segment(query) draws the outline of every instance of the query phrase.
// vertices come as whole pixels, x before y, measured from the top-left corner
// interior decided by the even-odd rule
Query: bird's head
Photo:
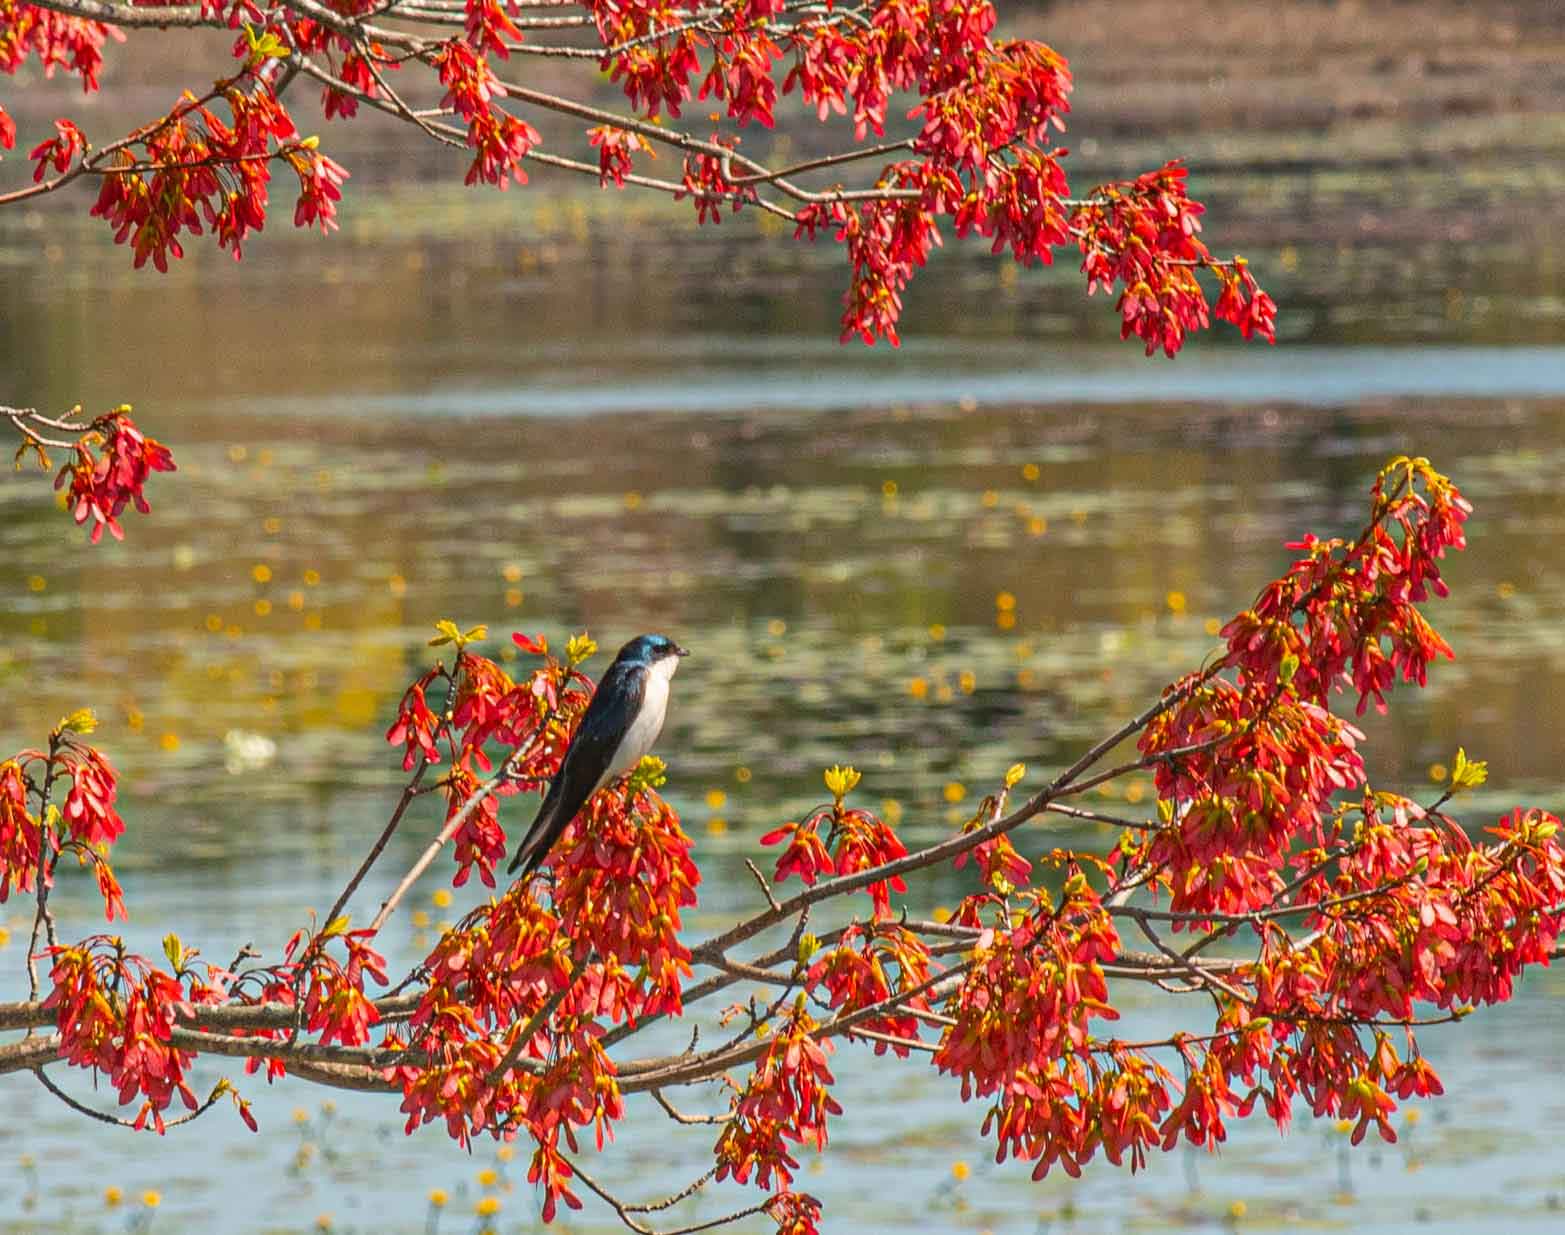
[[[644,634],[628,642],[619,652],[617,661],[658,668],[671,677],[680,658],[688,654],[686,650],[663,635],[657,634]]]

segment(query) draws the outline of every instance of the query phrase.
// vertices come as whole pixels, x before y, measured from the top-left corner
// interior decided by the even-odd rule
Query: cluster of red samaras
[[[799,941],[798,993],[768,1012],[752,1070],[732,1083],[731,1113],[714,1146],[717,1175],[769,1191],[764,1207],[784,1232],[816,1231],[820,1206],[792,1188],[800,1145],[823,1147],[836,1104],[822,1027],[851,1016],[849,1035],[905,1058],[921,1041],[985,1113],[999,1153],[1075,1174],[1097,1154],[1136,1167],[1154,1150],[1224,1141],[1229,1121],[1257,1110],[1284,1126],[1298,1098],[1313,1112],[1394,1137],[1389,1118],[1400,1098],[1440,1093],[1440,1081],[1418,1050],[1413,1023],[1508,998],[1523,968],[1546,962],[1560,935],[1565,861],[1552,815],[1517,810],[1478,844],[1440,811],[1367,787],[1355,729],[1328,710],[1333,692],[1347,686],[1378,703],[1396,681],[1422,682],[1431,659],[1449,653],[1415,608],[1441,585],[1438,559],[1461,544],[1468,503],[1424,461],[1401,459],[1376,480],[1370,524],[1354,541],[1300,541],[1298,561],[1226,628],[1227,650],[1207,671],[1171,686],[1170,706],[1141,733],[1140,749],[1156,766],[1160,819],[1124,834],[1107,859],[1057,850],[1038,859],[1057,875],[1044,881],[1006,839],[992,836],[972,852],[983,884],[957,906],[948,929],[972,931],[957,958],[938,959],[892,900],[902,883],[891,873],[860,888],[862,914],[848,928]],[[548,857],[552,885],[513,886],[448,929],[417,972],[426,985],[408,1022],[382,1027],[365,985],[387,979],[371,935],[340,920],[292,938],[279,965],[231,974],[172,949],[170,973],[103,937],[53,950],[52,1002],[70,1061],[102,1072],[157,1127],[175,1096],[190,1106],[188,1052],[173,1045],[175,1017],[199,1024],[200,1005],[239,1002],[301,1006],[305,1027],[322,1042],[390,1048],[409,1130],[439,1119],[455,1139],[526,1134],[547,1217],[578,1202],[570,1156],[588,1133],[600,1145],[625,1113],[623,1085],[638,1076],[608,1054],[605,1034],[682,1010],[693,958],[679,935],[699,879],[688,837],[645,773],[595,799]],[[535,665],[517,679],[451,628],[457,656],[410,686],[388,735],[415,779],[437,774],[449,822],[463,811],[455,879],[492,879],[506,842],[496,811],[472,802],[482,776],[508,767],[497,793],[540,787],[555,770],[590,694],[577,643],[562,662],[540,641],[514,636]],[[120,829],[111,768],[64,724],[50,748],[0,765],[0,887],[29,889],[39,869],[40,824],[29,803],[53,765],[55,787],[71,782],[56,824],[63,846],[96,863]],[[1116,917],[1130,888],[1156,893],[1145,924],[1190,933],[1196,975],[1213,977],[1211,1025],[1155,1042],[1127,1042],[1101,1033],[1116,1016],[1107,968],[1125,955]],[[863,876],[907,853],[888,823],[845,802],[858,773],[836,767],[826,774],[834,802],[762,838],[781,847],[776,880]],[[1202,938],[1249,930],[1257,950],[1243,961],[1202,950]],[[988,800],[971,828],[997,816]]]
[[[1276,307],[1241,259],[1217,260],[1199,238],[1201,206],[1187,197],[1184,168],[1174,164],[1072,201],[1052,134],[1063,129],[1071,80],[1066,60],[1042,43],[994,38],[996,9],[988,0],[872,0],[862,18],[849,21],[831,10],[789,13],[784,0],[727,0],[718,35],[706,0],[588,0],[603,50],[599,66],[621,85],[637,120],[676,116],[693,99],[721,101],[731,122],[772,126],[779,95],[795,94],[819,119],[850,115],[856,141],[882,135],[897,94],[912,102],[907,115],[920,126],[909,158],[883,166],[870,190],[806,201],[795,211],[796,235],[812,239],[824,229],[846,248],[853,272],[842,321],[842,337],[897,342],[903,291],[941,238],[942,220],[959,236],[978,234],[1022,263],[1048,262],[1059,247],[1077,245],[1090,290],[1118,290],[1123,334],[1170,355],[1214,317],[1271,340]],[[410,63],[425,63],[446,90],[443,101],[464,123],[474,156],[467,183],[526,183],[523,163],[541,139],[537,131],[502,105],[508,94],[490,64],[524,35],[507,0],[467,0],[465,32],[411,58],[346,35],[280,6],[210,1],[209,16],[253,28],[234,44],[241,71],[200,100],[187,94],[166,117],[143,128],[96,169],[104,180],[95,210],[135,247],[136,264],[181,256],[178,233],[207,227],[238,257],[242,238],[265,220],[270,162],[285,160],[300,178],[295,224],[331,228],[345,170],[298,137],[285,109],[272,93],[273,55],[290,45],[331,67],[337,84],[323,87],[327,116],[355,116],[361,96],[393,107],[385,77]],[[87,90],[96,88],[102,45],[114,28],[18,2],[0,10],[0,68],[15,70],[30,54],[79,74]],[[676,196],[690,198],[702,223],[756,200],[763,181],[709,148],[685,153]],[[604,185],[625,186],[636,157],[653,149],[643,135],[599,123],[586,131]],[[56,136],[33,150],[38,175],[66,172],[86,155],[86,140],[69,120],[60,120]],[[334,7],[347,18],[375,7],[359,0]],[[1214,276],[1220,292],[1211,304],[1196,273]],[[9,120],[0,109],[0,143],[15,140]],[[738,138],[714,134],[710,145],[734,148]],[[218,100],[231,110],[225,122],[206,105]]]
[[[55,479],[55,489],[66,489],[67,505],[77,525],[91,523],[90,541],[97,544],[106,528],[115,539],[123,539],[124,533],[118,519],[128,504],[144,514],[151,511],[143,490],[153,472],[177,470],[170,450],[142,432],[123,407],[100,418],[73,444],[69,461],[62,466]]]

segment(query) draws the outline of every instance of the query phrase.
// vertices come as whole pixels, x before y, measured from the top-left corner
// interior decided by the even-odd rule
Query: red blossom
[[[91,543],[98,543],[106,527],[116,540],[125,535],[117,519],[128,503],[145,515],[150,509],[142,490],[153,472],[176,470],[171,453],[161,443],[143,434],[130,418],[126,407],[101,417],[73,448],[72,459],[56,475],[55,486],[58,490],[69,482],[68,501],[75,522],[82,524],[92,519]],[[93,447],[101,447],[101,453],[95,455]]]

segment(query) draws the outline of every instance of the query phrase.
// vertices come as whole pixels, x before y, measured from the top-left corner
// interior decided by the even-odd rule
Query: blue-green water
[[[1371,772],[1385,787],[1419,788],[1459,744],[1491,762],[1492,785],[1470,814],[1477,824],[1520,801],[1560,808],[1565,742],[1565,517],[1556,492],[1565,453],[1565,318],[1558,286],[1501,246],[1452,273],[1414,254],[1295,252],[1280,290],[1284,342],[1273,350],[1204,340],[1173,365],[1112,344],[1111,313],[1060,275],[1003,281],[982,254],[950,253],[914,292],[906,347],[872,352],[831,345],[839,271],[828,255],[758,264],[731,229],[678,250],[581,207],[516,219],[457,208],[405,234],[366,218],[333,247],[280,236],[253,278],[201,256],[165,281],[126,277],[124,254],[79,231],[54,255],[25,221],[1,236],[0,351],[8,401],[51,407],[129,401],[181,460],[121,546],[87,548],[34,475],[0,483],[0,736],[7,750],[36,741],[63,712],[90,702],[103,714],[102,743],[125,773],[123,857],[132,944],[152,953],[169,927],[218,962],[249,942],[271,949],[334,896],[395,800],[396,761],[379,737],[438,617],[551,635],[589,628],[608,647],[640,629],[665,628],[692,649],[660,749],[704,867],[697,937],[757,905],[742,864],[761,833],[818,797],[822,765],[856,762],[871,801],[896,800],[912,840],[938,837],[1017,758],[1042,775],[1133,711],[1210,648],[1213,622],[1246,605],[1300,530],[1347,534],[1361,522],[1366,482],[1388,454],[1422,452],[1453,473],[1479,508],[1435,619],[1460,656],[1369,726]],[[843,1045],[831,1153],[800,1180],[827,1203],[828,1229],[1082,1232],[1156,1230],[1558,1231],[1565,1186],[1551,1134],[1565,1110],[1554,975],[1538,975],[1511,1005],[1423,1037],[1450,1095],[1409,1115],[1397,1146],[1351,1149],[1331,1126],[1238,1124],[1220,1156],[1172,1153],[1137,1178],[1098,1163],[1078,1182],[993,1165],[953,1087],[928,1071]],[[460,1152],[435,1128],[404,1138],[395,1100],[244,1080],[264,1129],[254,1137],[225,1109],[161,1140],[86,1123],[25,1076],[0,1078],[0,1230],[271,1230],[470,1231],[491,1168],[504,1232],[537,1224],[523,1162]],[[710,1130],[679,1131],[642,1099],[597,1173],[638,1196],[676,1189],[709,1162]],[[438,863],[386,939],[394,968],[411,965],[479,890],[436,904],[450,869]],[[371,911],[433,830],[429,815],[410,820],[353,907]],[[17,901],[1,908],[0,993],[18,995],[29,916]],[[1130,990],[1126,1032],[1199,1022],[1199,1010]],[[69,878],[59,892],[64,934],[101,930],[91,890]],[[915,907],[953,902],[965,885],[949,872],[914,886]],[[1024,851],[1113,837],[1052,829],[1022,838]],[[590,1201],[562,1230],[617,1230],[612,1214]],[[246,733],[275,744],[263,761],[224,763]],[[693,1220],[744,1201],[734,1190],[687,1207]]]

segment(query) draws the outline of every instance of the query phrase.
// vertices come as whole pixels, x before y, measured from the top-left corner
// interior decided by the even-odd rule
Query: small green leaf
[[[1453,763],[1450,784],[1453,792],[1458,792],[1479,787],[1486,782],[1488,773],[1487,761],[1470,761],[1465,753],[1465,749],[1459,747]]]
[[[351,923],[350,915],[341,915],[329,922],[321,934],[322,939],[330,939],[346,933]]]
[[[57,732],[70,732],[84,735],[94,733],[98,723],[97,718],[93,710],[89,708],[82,708],[74,711],[60,721],[57,727]]]

